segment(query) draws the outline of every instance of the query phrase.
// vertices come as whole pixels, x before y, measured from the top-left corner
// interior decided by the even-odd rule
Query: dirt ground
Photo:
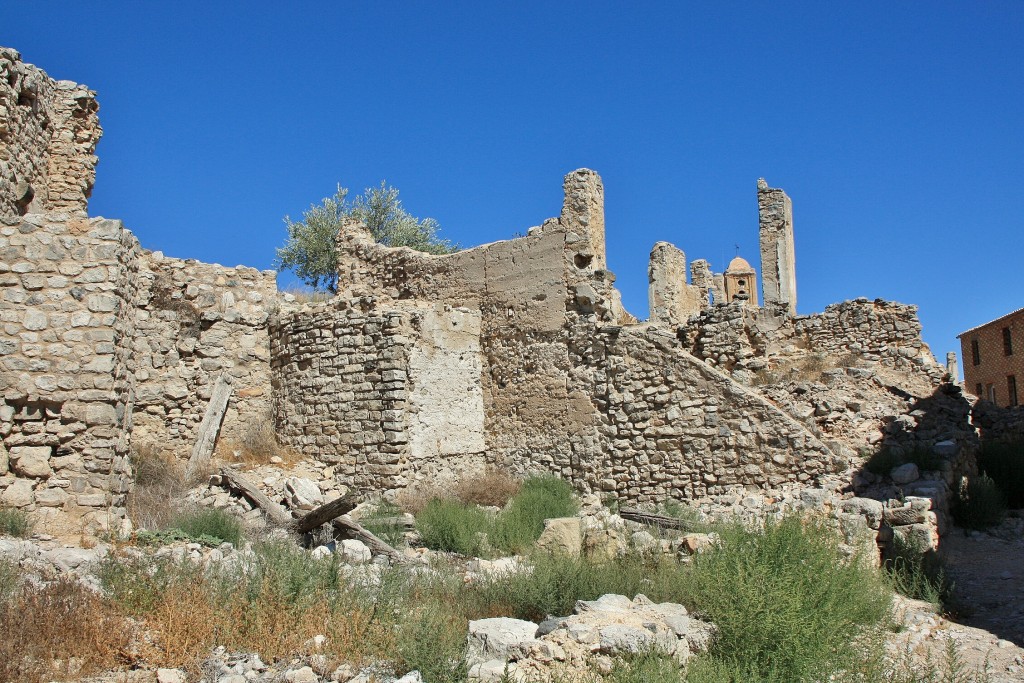
[[[942,538],[942,551],[946,561],[948,578],[954,584],[947,615],[932,614],[924,604],[908,601],[906,608],[907,629],[900,637],[900,641],[932,660],[942,657],[948,639],[954,642],[968,669],[978,672],[987,666],[991,681],[997,683],[1024,682],[1024,519],[1019,512],[991,532],[970,532],[957,528],[952,529]]]

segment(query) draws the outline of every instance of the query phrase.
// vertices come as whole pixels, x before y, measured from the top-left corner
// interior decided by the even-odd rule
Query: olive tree
[[[458,245],[438,236],[439,224],[432,218],[418,219],[404,210],[399,199],[399,191],[381,181],[380,187],[370,188],[350,202],[347,189],[339,186],[334,196],[323,199],[319,205],[313,205],[303,213],[302,221],[292,221],[289,216],[284,219],[288,234],[284,246],[276,250],[276,262],[279,268],[293,270],[299,279],[314,289],[337,293],[337,261],[336,240],[341,224],[346,217],[356,218],[366,225],[376,240],[382,244],[395,247],[405,246],[431,254],[447,254],[458,250]]]

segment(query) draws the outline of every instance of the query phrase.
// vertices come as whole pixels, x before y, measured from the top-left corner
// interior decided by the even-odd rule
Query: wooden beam
[[[346,514],[332,520],[332,524],[344,537],[355,538],[365,543],[374,554],[387,556],[396,564],[404,564],[408,559],[400,552],[367,530]]]
[[[618,515],[624,519],[637,522],[669,529],[688,530],[693,525],[674,517],[644,512],[636,509],[628,508],[620,508]]]
[[[221,468],[220,473],[223,480],[231,488],[239,492],[265,513],[272,522],[280,527],[291,528],[294,522],[293,518],[284,507],[273,501],[268,497],[253,483],[238,472],[227,468]]]
[[[306,533],[320,526],[329,522],[342,515],[352,511],[356,506],[355,497],[350,490],[345,495],[318,507],[308,513],[298,517],[294,527],[298,533]]]
[[[214,449],[222,421],[227,408],[232,388],[229,380],[225,374],[221,374],[215,382],[209,404],[198,431],[197,436],[186,470],[186,478],[191,479],[208,465]]]

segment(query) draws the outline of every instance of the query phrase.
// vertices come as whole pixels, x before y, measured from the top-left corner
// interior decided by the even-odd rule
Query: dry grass
[[[497,507],[502,508],[519,492],[522,486],[522,481],[495,467],[489,466],[482,471],[471,475],[457,482],[454,487],[431,484],[422,484],[402,490],[396,495],[396,504],[404,510],[416,515],[423,511],[432,500],[455,499],[465,504]]]
[[[134,638],[134,626],[110,602],[70,579],[64,579],[40,588],[25,584],[0,603],[0,622],[3,626],[0,638],[0,681],[43,681],[76,679],[132,662],[131,644]]]
[[[134,489],[128,497],[127,506],[129,516],[135,527],[156,530],[167,528],[178,511],[178,503],[189,488],[185,475],[184,466],[172,455],[161,451],[153,445],[142,444],[134,448],[131,458],[135,479]]]
[[[223,462],[236,463],[251,466],[268,465],[274,457],[282,459],[279,464],[288,465],[294,464],[301,460],[301,455],[292,449],[281,445],[277,439],[272,416],[267,414],[250,422],[238,439],[224,439],[219,442],[216,451],[217,458]]]
[[[295,302],[300,304],[311,303],[321,303],[331,300],[335,295],[329,292],[304,289],[297,286],[291,286],[279,291],[282,294],[288,294],[295,297]]]

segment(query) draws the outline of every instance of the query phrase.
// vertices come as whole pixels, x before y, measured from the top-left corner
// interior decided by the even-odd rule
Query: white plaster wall
[[[422,459],[484,452],[485,448],[483,393],[481,383],[482,364],[480,343],[481,315],[479,311],[460,308],[445,310],[444,306],[439,305],[425,310],[420,322],[419,336],[412,349],[409,365],[409,407],[407,419],[411,459]]]

